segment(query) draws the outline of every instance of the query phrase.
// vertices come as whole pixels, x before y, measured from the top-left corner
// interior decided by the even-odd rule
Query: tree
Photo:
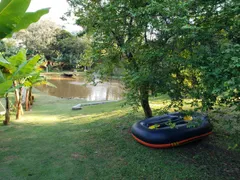
[[[154,95],[158,93],[169,93],[169,81],[172,79],[171,74],[173,67],[169,60],[172,55],[172,45],[170,42],[174,37],[178,29],[187,22],[179,15],[177,7],[181,7],[181,2],[177,3],[172,1],[168,2],[163,2],[153,1],[149,2],[138,0],[137,2],[124,0],[118,1],[83,1],[79,2],[73,0],[69,2],[76,9],[76,14],[79,18],[77,22],[86,29],[88,33],[92,34],[93,38],[92,49],[92,58],[94,62],[95,70],[99,72],[102,77],[109,76],[116,67],[124,69],[124,82],[128,92],[127,95],[128,101],[133,105],[137,105],[141,104],[146,117],[151,117],[152,113],[149,103],[149,97],[150,93]],[[185,9],[184,13],[188,12]]]
[[[17,43],[13,38],[5,38],[5,39],[1,41],[0,50],[0,51],[4,57],[9,57],[13,55],[17,54],[17,53],[20,49],[20,48]]]
[[[61,28],[55,23],[51,21],[47,20],[42,20],[38,22],[30,25],[28,28],[17,33],[15,37],[20,43],[23,47],[28,49],[28,51],[32,54],[44,54],[47,60],[51,60],[52,58],[57,56],[54,50],[50,48],[50,45],[56,42],[56,36],[61,30]]]
[[[240,86],[239,61],[240,50],[239,41],[239,32],[236,30],[239,29],[239,17],[238,13],[239,9],[239,2],[233,0],[229,1],[209,1],[189,2],[186,7],[187,11],[186,16],[189,23],[182,27],[179,35],[173,42],[176,50],[173,51],[172,58],[176,67],[179,66],[175,75],[179,76],[174,81],[182,79],[182,84],[179,84],[175,91],[181,93],[181,99],[187,96],[201,102],[201,109],[204,110],[212,109],[217,104],[222,104],[239,107]]]
[[[79,18],[77,22],[80,25],[86,28],[87,32],[92,34],[93,38],[92,49],[94,65],[92,70],[98,72],[102,78],[112,74],[112,71],[117,68],[124,68],[125,72],[124,79],[126,87],[128,90],[128,96],[137,106],[140,102],[144,110],[146,117],[151,117],[152,115],[151,109],[149,105],[149,94],[152,84],[149,78],[150,66],[143,66],[149,63],[143,61],[144,57],[140,55],[148,48],[146,34],[148,30],[147,28],[148,22],[143,18],[139,18],[140,11],[147,5],[145,1],[140,1],[136,2],[121,0],[123,1],[80,1],[82,2],[71,0],[70,2],[72,6],[76,8],[76,14]]]
[[[95,69],[103,77],[111,74],[114,68],[119,67],[125,69],[124,76],[125,85],[128,90],[128,97],[136,104],[140,102],[147,118],[152,115],[148,100],[150,93],[167,93],[171,98],[173,103],[180,107],[183,105],[182,100],[187,97],[193,98],[196,106],[200,100],[203,110],[209,109],[220,100],[225,103],[229,104],[234,104],[239,103],[239,75],[238,71],[239,57],[239,47],[238,43],[239,37],[237,29],[239,28],[238,2],[234,0],[226,1],[177,1],[173,0],[165,1],[152,1],[148,2],[140,0],[136,1],[129,1],[125,0],[115,1],[83,1],[69,0],[75,14],[78,18],[77,23],[85,28],[86,32],[92,35],[93,39],[92,48],[92,54],[91,58],[94,63]],[[223,68],[227,65],[227,71]],[[229,94],[224,98],[225,93]],[[226,47],[230,47],[225,52]],[[225,22],[228,22],[225,27]],[[218,65],[219,68],[214,68]]]
[[[55,41],[51,44],[50,49],[54,50],[58,55],[58,57],[54,59],[58,60],[56,61],[64,62],[66,66],[67,65],[76,68],[78,65],[80,61],[82,55],[83,55],[86,48],[87,42],[82,38],[76,36],[72,34],[65,30],[61,30],[55,35],[56,37],[56,41]]]
[[[240,90],[240,73],[239,75],[240,67],[240,43],[239,45],[240,35],[238,30],[240,26],[239,22],[239,2],[234,0],[229,1],[220,1],[214,4],[212,3],[203,3],[199,5],[203,8],[207,15],[199,15],[202,20],[196,20],[196,25],[200,26],[204,32],[205,37],[200,36],[201,38],[201,45],[196,48],[195,51],[197,50],[204,55],[194,59],[193,63],[200,66],[202,75],[201,78],[203,86],[202,90],[204,94],[203,100],[205,107],[212,107],[215,103],[222,104],[226,104],[232,106],[236,106],[240,111]]]

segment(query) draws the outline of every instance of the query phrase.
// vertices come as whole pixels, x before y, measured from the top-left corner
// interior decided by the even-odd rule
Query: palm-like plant
[[[36,78],[35,72],[36,66],[39,60],[40,60],[40,56],[38,55],[37,55],[32,58],[28,60],[26,58],[26,50],[22,49],[17,54],[17,55],[12,56],[5,61],[10,62],[8,63],[1,63],[0,61],[0,66],[2,67],[2,71],[5,72],[5,81],[10,83],[3,86],[6,92],[13,91],[15,91],[15,95],[16,103],[17,110],[16,119],[19,119],[23,111],[22,112],[21,99],[22,99],[21,88],[26,84],[30,84],[28,83],[27,83],[29,78],[33,77],[34,74]],[[7,94],[8,93],[6,93],[5,98]]]
[[[25,110],[28,111],[31,104],[32,105],[33,105],[33,101],[32,88],[34,86],[42,85],[44,84],[49,86],[56,87],[56,86],[48,82],[45,77],[41,76],[40,73],[42,70],[43,69],[39,68],[41,63],[38,63],[35,67],[30,75],[26,80],[24,84],[25,89],[26,87],[25,100]]]
[[[9,92],[22,87],[27,78],[29,77],[32,71],[40,57],[36,56],[28,61],[26,59],[26,51],[22,50],[16,55],[11,57],[6,60],[1,54],[0,57],[0,97],[5,97],[6,101],[6,112],[4,124],[8,124],[10,119],[8,93]],[[30,4],[31,0],[1,0],[0,5],[0,40],[6,37],[10,37],[13,33],[26,28],[32,23],[38,21],[42,15],[48,13],[49,9],[42,9],[38,11],[34,12],[30,12],[26,13],[26,11]],[[20,107],[19,101],[18,104]]]

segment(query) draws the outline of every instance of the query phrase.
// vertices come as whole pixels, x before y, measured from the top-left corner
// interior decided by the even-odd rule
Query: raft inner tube
[[[212,126],[209,122],[208,117],[199,113],[195,113],[191,116],[187,116],[182,113],[169,113],[171,114],[166,114],[162,116],[158,116],[146,119],[138,122],[133,125],[131,130],[133,138],[140,143],[146,146],[154,148],[167,148],[176,146],[191,142],[205,137],[212,133]]]

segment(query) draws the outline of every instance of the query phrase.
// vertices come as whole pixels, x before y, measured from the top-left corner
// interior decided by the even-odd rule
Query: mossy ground
[[[236,118],[239,115],[234,116],[236,123],[234,131],[227,131],[224,116],[220,116],[218,112],[212,113],[210,117],[218,119],[213,121],[215,128],[212,135],[198,142],[191,143],[183,146],[170,149],[152,149],[141,145],[134,140],[131,136],[130,129],[133,123],[143,119],[143,112],[133,113],[130,107],[126,106],[122,107],[122,102],[115,102],[101,105],[87,106],[79,111],[72,111],[71,107],[79,103],[79,100],[73,99],[63,99],[49,96],[37,91],[35,94],[35,103],[31,111],[25,113],[21,120],[12,120],[10,126],[0,126],[0,180],[37,179],[44,180],[91,179],[139,179],[188,180],[217,179],[215,180],[239,179],[240,175],[240,149],[234,145],[239,143],[239,133],[237,125],[240,126]],[[151,101],[152,107],[157,108],[162,105],[162,101],[167,97],[157,98]],[[3,117],[0,117],[1,124]]]

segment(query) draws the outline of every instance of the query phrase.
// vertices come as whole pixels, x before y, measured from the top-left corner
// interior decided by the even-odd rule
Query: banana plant
[[[22,29],[26,29],[30,24],[36,22],[45,14],[49,13],[49,8],[39,10],[35,12],[26,12],[32,0],[1,0],[0,3],[0,40],[7,37],[11,37],[13,33],[18,31]],[[10,118],[10,112],[9,107],[8,92],[15,90],[19,86],[13,86],[14,79],[16,79],[24,76],[28,69],[27,64],[30,68],[33,63],[37,60],[37,57],[29,63],[30,62],[24,62],[24,64],[20,61],[25,59],[23,51],[21,53],[11,57],[7,61],[0,53],[0,97],[5,97],[6,101],[6,112],[4,124],[8,125]],[[21,56],[22,54],[22,58],[18,58]],[[20,83],[19,87],[22,85]]]
[[[0,70],[0,97],[4,97],[5,95],[12,85],[12,81],[11,80],[7,78],[6,74],[2,72],[1,68]],[[8,66],[10,63],[3,58],[1,54],[0,55],[0,68],[1,66],[1,64],[5,66]]]
[[[11,87],[12,85],[12,81],[10,79],[6,79],[5,75],[3,74],[1,70],[0,71],[0,97],[5,97],[6,104],[5,109],[6,109],[5,116],[5,121],[3,122],[5,126],[6,125],[9,123],[10,119],[10,109],[9,104],[8,91]]]
[[[56,86],[46,80],[46,78],[40,75],[41,70],[42,71],[39,67],[40,67],[40,63],[38,63],[35,70],[31,74],[25,82],[24,85],[25,89],[26,87],[25,102],[25,109],[27,112],[32,104],[33,106],[33,101],[32,88],[33,86],[46,85],[57,88],[56,87]]]
[[[37,67],[39,59],[40,61],[40,56],[38,55],[35,56],[28,60],[27,61],[26,54],[26,50],[22,49],[15,55],[9,58],[5,60],[9,63],[5,63],[1,62],[0,63],[1,68],[5,75],[4,76],[2,72],[1,80],[4,86],[3,92],[6,91],[5,95],[6,94],[11,91],[15,91],[15,96],[17,113],[16,114],[16,119],[19,119],[23,113],[21,99],[22,101],[22,95],[21,90],[23,86],[33,86],[31,85],[37,82],[40,82],[40,79],[37,79],[39,75],[39,72],[37,72]]]
[[[6,37],[10,37],[13,33],[26,28],[32,23],[37,22],[43,15],[48,13],[49,12],[49,8],[39,10],[35,12],[26,12],[30,4],[31,0],[1,0],[0,3],[0,40]],[[0,53],[0,70],[2,65],[4,65],[5,69],[7,68],[10,72],[6,72],[8,75],[11,74],[11,71],[14,71],[16,66],[15,67],[16,63],[19,63],[17,58],[15,57],[10,58],[12,59],[11,63],[4,59],[2,55]],[[5,95],[12,84],[10,83],[10,79],[5,79],[2,72],[1,71],[0,77],[1,75],[0,86],[0,97]]]
[[[32,58],[28,60],[26,58],[26,50],[22,50],[16,55],[20,57],[18,58],[19,62],[22,62],[19,64],[17,64],[16,69],[12,75],[13,80],[18,83],[15,85],[18,86],[19,86],[19,97],[20,98],[16,99],[17,105],[17,110],[16,119],[20,119],[20,117],[23,113],[21,99],[22,101],[22,95],[21,91],[23,86],[27,84],[28,80],[28,79],[32,77],[35,70],[36,70],[36,66],[39,60],[40,60],[40,56],[38,55],[37,55]]]

